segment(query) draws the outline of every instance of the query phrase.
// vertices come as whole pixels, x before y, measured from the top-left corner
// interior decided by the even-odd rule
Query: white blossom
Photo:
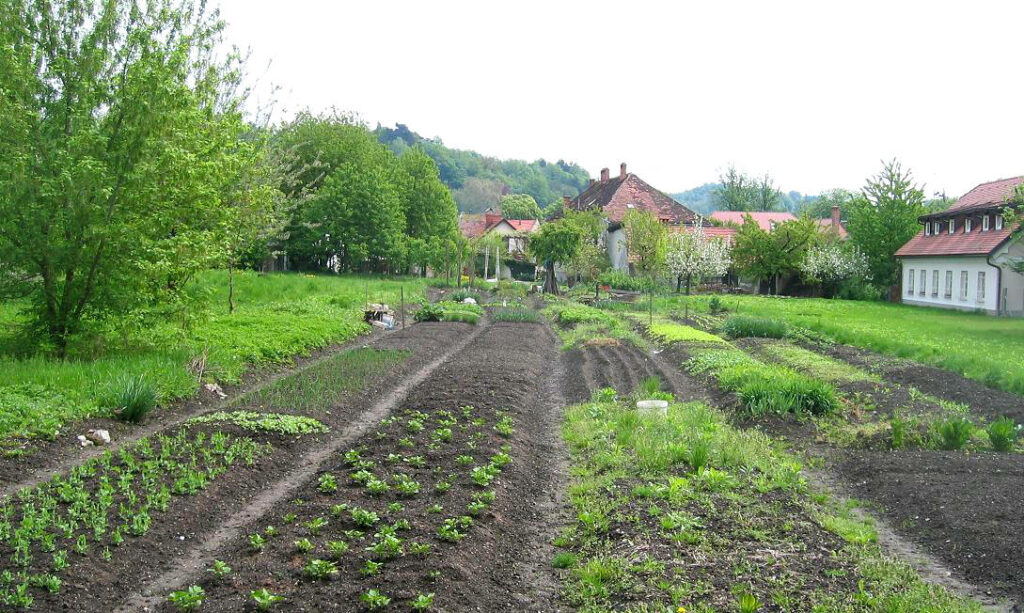
[[[831,243],[809,249],[799,267],[801,271],[808,280],[820,283],[837,283],[856,276],[868,277],[869,266],[867,257],[855,246],[845,247],[838,243]]]
[[[702,278],[720,277],[726,273],[731,264],[731,247],[723,239],[707,236],[700,224],[688,232],[684,231],[671,235],[666,256],[668,268],[676,278],[686,278],[699,283]]]

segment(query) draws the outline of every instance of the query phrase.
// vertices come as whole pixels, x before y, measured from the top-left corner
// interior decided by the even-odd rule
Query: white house
[[[902,302],[909,304],[967,310],[980,310],[990,314],[1024,316],[1024,276],[1014,271],[1010,264],[1024,258],[1024,246],[1015,235],[1016,228],[1005,222],[1002,214],[1015,190],[1024,178],[1013,178],[982,184],[971,190],[945,211],[920,217],[922,230],[894,254],[902,261]]]

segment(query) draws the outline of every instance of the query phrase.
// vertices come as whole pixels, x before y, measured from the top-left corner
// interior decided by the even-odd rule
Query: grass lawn
[[[781,319],[794,326],[814,331],[836,342],[862,347],[885,354],[908,358],[956,372],[998,388],[1024,395],[1024,320],[897,304],[835,300],[753,296],[722,296],[722,303],[732,312]],[[692,309],[706,311],[710,296],[662,297],[657,302],[659,311],[680,310],[687,301]]]
[[[236,311],[227,313],[227,273],[211,270],[196,282],[195,292],[208,297],[203,315],[186,328],[172,320],[138,322],[130,319],[114,322],[106,333],[70,348],[75,358],[60,362],[41,355],[26,356],[16,351],[20,317],[17,304],[0,304],[0,439],[51,437],[67,422],[111,412],[110,398],[126,378],[143,376],[155,385],[162,403],[193,394],[199,383],[188,362],[205,355],[204,379],[236,383],[247,368],[256,365],[287,362],[295,356],[368,332],[360,312],[366,299],[397,305],[401,287],[408,302],[422,297],[424,284],[420,279],[379,279],[350,276],[317,276],[285,273],[260,276],[249,272],[235,275]]]

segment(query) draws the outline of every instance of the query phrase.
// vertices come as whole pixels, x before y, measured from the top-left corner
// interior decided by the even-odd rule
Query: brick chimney
[[[627,164],[624,162],[620,164],[620,180],[625,180],[627,175]]]
[[[488,229],[493,225],[496,224],[502,220],[502,215],[498,214],[489,211],[485,213],[485,224]]]
[[[601,171],[601,183],[603,184],[608,182],[610,177],[610,173],[608,168],[603,168]]]
[[[840,206],[836,205],[832,205],[831,210],[831,222],[832,226],[837,228],[841,226]]]
[[[570,208],[571,198],[570,196],[564,195],[563,198],[563,206],[566,210]]]

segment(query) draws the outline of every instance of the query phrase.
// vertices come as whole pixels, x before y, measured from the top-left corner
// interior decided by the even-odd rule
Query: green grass
[[[675,323],[667,319],[658,317],[654,319],[654,323],[647,327],[648,333],[660,341],[666,343],[685,342],[723,343],[722,338],[687,325]],[[641,318],[644,322],[647,318]]]
[[[837,382],[879,381],[878,377],[857,368],[847,363],[785,342],[779,343],[772,343],[763,344],[759,349],[762,354],[795,370],[826,381]]]
[[[740,598],[765,603],[765,609],[816,611],[823,613],[940,611],[947,612],[980,612],[979,605],[924,582],[909,566],[882,556],[872,522],[855,516],[850,509],[810,491],[795,458],[783,452],[763,432],[733,428],[724,415],[700,403],[670,405],[667,418],[642,416],[609,393],[598,393],[595,401],[567,408],[563,434],[571,453],[569,498],[577,517],[554,542],[561,549],[551,565],[562,569],[563,595],[581,611],[735,611]]]
[[[724,296],[720,298],[727,308],[745,314],[774,318],[816,333],[836,342],[858,346],[889,355],[908,358],[956,372],[994,387],[1024,395],[1024,320],[989,316],[941,309],[884,303],[818,299],[784,298],[757,296]],[[665,297],[657,300],[659,309],[670,310],[679,308],[681,298]],[[689,297],[690,308],[706,311],[710,296]]]
[[[227,273],[213,270],[200,276],[192,293],[206,297],[205,309],[185,327],[173,317],[127,317],[108,324],[104,333],[72,344],[70,360],[60,361],[39,355],[26,357],[18,332],[23,321],[17,302],[0,305],[0,440],[51,438],[67,423],[98,415],[111,415],[113,407],[103,401],[120,379],[143,377],[152,383],[162,403],[192,395],[199,385],[198,369],[189,369],[189,363],[204,364],[203,379],[235,383],[253,365],[286,363],[294,356],[350,339],[369,330],[360,313],[366,299],[398,306],[401,287],[408,302],[422,297],[424,282],[419,279],[382,279],[353,276],[237,273],[235,281],[236,312],[227,314]]]

